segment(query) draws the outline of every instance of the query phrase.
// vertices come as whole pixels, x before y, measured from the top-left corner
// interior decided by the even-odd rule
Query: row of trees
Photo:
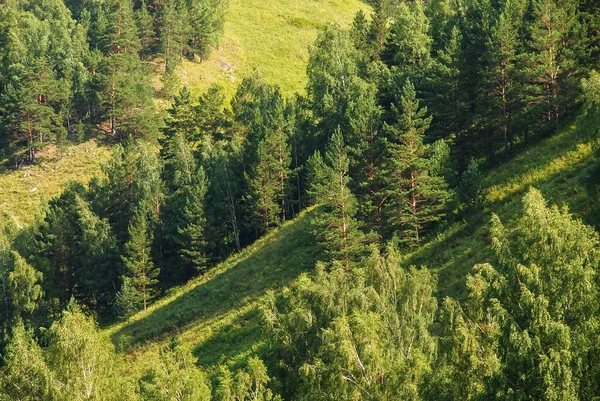
[[[268,350],[263,361],[253,357],[235,373],[223,367],[213,390],[192,356],[173,339],[145,363],[146,374],[138,381],[119,374],[122,368],[111,343],[72,302],[42,336],[44,347],[20,320],[39,304],[39,289],[22,287],[29,268],[14,252],[10,254],[16,269],[8,279],[11,288],[22,290],[12,299],[18,311],[5,352],[0,383],[4,399],[42,399],[57,400],[98,398],[167,400],[177,394],[178,399],[332,400],[347,399],[389,400],[404,399],[416,400],[497,399],[577,400],[597,398],[598,310],[597,306],[598,232],[574,219],[567,210],[548,206],[539,192],[532,189],[524,196],[522,214],[516,226],[509,231],[495,215],[490,226],[494,258],[492,264],[475,265],[467,278],[467,296],[462,303],[447,297],[440,302],[435,298],[436,280],[428,269],[407,268],[393,241],[384,251],[371,245],[367,257],[339,255],[326,262],[319,262],[314,273],[304,275],[280,295],[271,292],[262,308]]]

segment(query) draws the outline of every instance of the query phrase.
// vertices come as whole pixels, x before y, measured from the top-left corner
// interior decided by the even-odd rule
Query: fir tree
[[[154,266],[151,249],[152,237],[147,216],[148,212],[143,208],[138,208],[135,212],[130,222],[128,231],[129,235],[129,239],[124,248],[124,253],[122,257],[126,272],[126,276],[131,279],[131,283],[140,295],[144,311],[156,294],[156,287],[160,270]]]
[[[197,271],[201,271],[206,268],[207,260],[207,243],[205,233],[206,229],[205,200],[207,189],[206,177],[203,168],[199,168],[193,181],[189,188],[189,194],[186,200],[183,216],[184,220],[187,224],[178,229],[179,237],[180,253],[183,259]]]
[[[358,210],[358,204],[349,187],[350,180],[349,171],[349,159],[346,153],[344,142],[341,131],[337,130],[333,135],[326,153],[325,161],[317,154],[311,158],[309,175],[311,179],[309,193],[314,199],[323,205],[324,210],[316,216],[313,222],[316,229],[317,235],[327,251],[334,259],[342,262],[347,269],[363,255],[369,238],[360,231],[358,222],[355,217]]]
[[[257,161],[252,172],[253,176],[249,180],[251,211],[261,231],[267,231],[286,219],[285,213],[288,179],[291,173],[290,168],[291,158],[283,118],[280,126],[267,133],[264,139],[258,144]]]
[[[419,106],[414,87],[409,81],[405,86],[401,96],[401,109],[392,106],[397,121],[393,126],[385,125],[389,138],[389,150],[388,164],[386,168],[390,201],[386,213],[387,217],[394,228],[398,230],[404,242],[410,245],[419,245],[421,238],[422,232],[427,225],[442,218],[445,201],[448,196],[443,178],[432,174],[429,170],[429,164],[427,159],[429,147],[422,142],[432,118],[427,116],[427,108]]]

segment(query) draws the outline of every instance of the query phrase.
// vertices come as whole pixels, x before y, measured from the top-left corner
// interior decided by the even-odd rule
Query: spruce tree
[[[386,211],[386,217],[389,221],[391,226],[398,231],[404,243],[408,245],[416,245],[420,243],[423,230],[431,223],[440,220],[443,216],[444,207],[448,194],[443,178],[435,175],[430,172],[428,160],[429,146],[423,143],[424,135],[430,124],[432,118],[427,115],[427,108],[419,105],[413,84],[409,82],[405,85],[401,97],[401,108],[392,106],[396,121],[394,125],[386,125],[386,129],[389,139],[388,150],[389,154],[386,171],[390,201]]]
[[[129,239],[125,245],[122,259],[126,272],[126,276],[130,278],[132,284],[140,295],[144,311],[148,304],[155,296],[157,292],[156,287],[158,280],[160,269],[154,266],[151,247],[153,237],[148,219],[148,212],[144,207],[139,207],[135,211],[129,225]]]
[[[207,190],[207,184],[204,169],[200,166],[190,186],[183,213],[183,220],[187,223],[178,229],[179,237],[180,253],[183,259],[197,271],[201,271],[205,269],[207,264],[207,244],[205,232],[206,228],[205,201]]]
[[[342,262],[346,269],[349,269],[352,263],[358,262],[360,258],[365,252],[368,239],[359,229],[359,224],[355,217],[358,210],[357,200],[350,190],[349,159],[346,153],[343,137],[340,130],[336,130],[327,149],[325,160],[323,160],[317,152],[309,161],[309,175],[311,179],[309,193],[316,201],[323,205],[323,209],[313,220],[317,236],[329,255],[335,260]]]
[[[289,147],[283,119],[280,126],[266,133],[264,139],[258,144],[257,155],[257,161],[253,169],[252,175],[249,179],[250,201],[250,210],[261,232],[267,231],[286,219],[286,200],[288,188],[288,180],[291,173],[290,168],[291,160]]]

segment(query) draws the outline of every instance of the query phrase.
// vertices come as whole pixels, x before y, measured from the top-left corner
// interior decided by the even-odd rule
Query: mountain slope
[[[214,373],[218,364],[231,364],[260,351],[262,343],[259,310],[260,301],[268,289],[280,290],[291,283],[304,271],[310,271],[317,258],[314,240],[310,232],[310,217],[314,210],[308,209],[297,218],[221,264],[205,276],[193,281],[157,304],[133,317],[129,323],[123,323],[107,329],[107,333],[118,347],[126,352],[130,373],[137,378],[144,370],[144,359],[153,357],[157,348],[166,343],[172,333],[199,358],[199,365]],[[429,266],[439,276],[439,297],[449,295],[460,298],[464,295],[464,279],[474,264],[493,261],[488,238],[488,223],[491,213],[496,213],[509,228],[521,209],[520,204],[522,196],[529,186],[538,187],[549,202],[568,206],[576,216],[585,218],[591,210],[590,198],[585,188],[593,159],[592,141],[586,138],[578,137],[574,127],[568,127],[558,135],[541,141],[523,152],[512,160],[486,173],[487,200],[485,209],[476,215],[440,228],[438,234],[420,250],[406,256],[408,264]]]
[[[223,87],[228,99],[232,96],[239,82],[256,68],[269,83],[280,85],[283,94],[288,96],[304,91],[306,80],[306,65],[308,58],[308,50],[315,40],[320,29],[327,24],[337,24],[343,27],[349,27],[358,11],[363,9],[368,16],[370,7],[360,0],[314,0],[306,1],[284,0],[271,1],[251,0],[229,0],[223,36],[217,49],[213,51],[209,59],[200,64],[185,61],[179,71],[182,83],[190,87],[194,96],[200,94],[212,84],[218,84]]]
[[[310,232],[310,208],[292,221],[275,230],[197,279],[192,281],[174,293],[134,316],[129,322],[110,327],[107,332],[118,348],[127,350],[131,361],[130,367],[139,373],[144,371],[144,359],[152,357],[158,347],[166,342],[171,334],[175,334],[199,359],[200,366],[211,369],[221,364],[236,360],[253,353],[261,346],[259,306],[266,292],[271,289],[277,290],[292,283],[302,272],[310,270],[315,263],[318,252],[314,239]]]

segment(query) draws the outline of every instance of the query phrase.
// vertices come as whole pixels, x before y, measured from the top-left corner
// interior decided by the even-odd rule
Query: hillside
[[[327,24],[337,24],[343,27],[349,27],[356,13],[361,9],[366,11],[369,7],[360,0],[318,0],[304,1],[282,0],[268,2],[257,0],[230,0],[225,22],[224,34],[217,49],[213,50],[209,59],[200,64],[185,61],[179,72],[182,83],[190,87],[193,95],[198,95],[215,83],[223,87],[228,98],[232,96],[237,86],[242,79],[257,69],[269,83],[279,85],[284,95],[288,96],[304,91],[306,80],[306,66],[309,46],[313,44],[320,29]]]
[[[131,321],[108,328],[106,332],[118,348],[122,349],[132,374],[137,378],[143,371],[145,358],[155,358],[157,348],[166,343],[171,335],[177,336],[198,358],[200,366],[214,373],[218,364],[234,364],[243,358],[261,351],[261,332],[258,309],[266,289],[280,290],[297,278],[301,272],[311,270],[316,258],[313,239],[309,232],[309,223],[312,210],[307,210],[298,217],[212,270],[209,274],[191,282],[147,310],[132,317]],[[568,206],[575,216],[586,219],[591,203],[585,187],[593,158],[592,143],[588,138],[579,137],[572,125],[563,130],[559,135],[543,140],[527,149],[512,160],[485,173],[485,183],[487,192],[485,209],[477,215],[440,228],[438,234],[417,252],[406,256],[407,264],[429,267],[438,277],[438,298],[448,295],[460,298],[464,296],[464,279],[474,264],[491,261],[492,255],[488,239],[488,224],[491,213],[496,213],[509,228],[515,216],[520,215],[522,195],[531,185],[540,190],[548,202]]]
[[[118,348],[126,350],[128,366],[136,377],[146,369],[145,358],[155,358],[157,348],[169,340],[170,335],[176,335],[198,358],[201,366],[208,369],[216,369],[217,365],[231,363],[258,352],[261,345],[259,307],[264,296],[268,290],[278,290],[288,285],[304,271],[310,271],[315,262],[318,253],[314,239],[310,233],[310,217],[312,210],[307,210],[299,216],[219,265],[203,276],[194,280],[135,316],[126,322],[110,327],[106,331]]]
[[[359,0],[318,0],[307,2],[297,2],[289,0],[275,2],[231,0],[226,16],[224,35],[217,49],[213,49],[210,57],[202,63],[184,62],[179,71],[182,83],[189,86],[196,97],[214,83],[223,86],[228,99],[233,95],[239,82],[256,68],[269,83],[279,85],[286,96],[303,91],[306,81],[305,73],[309,47],[314,41],[320,29],[330,22],[348,27],[357,11],[369,7]],[[25,224],[35,217],[44,203],[61,192],[67,182],[77,180],[85,183],[100,172],[100,166],[109,156],[108,147],[99,145],[95,139],[78,145],[69,145],[61,152],[53,145],[38,154],[39,164],[14,171],[8,170],[0,173],[0,222],[8,215]],[[153,82],[160,87],[158,71]],[[159,108],[166,106],[159,100]]]

